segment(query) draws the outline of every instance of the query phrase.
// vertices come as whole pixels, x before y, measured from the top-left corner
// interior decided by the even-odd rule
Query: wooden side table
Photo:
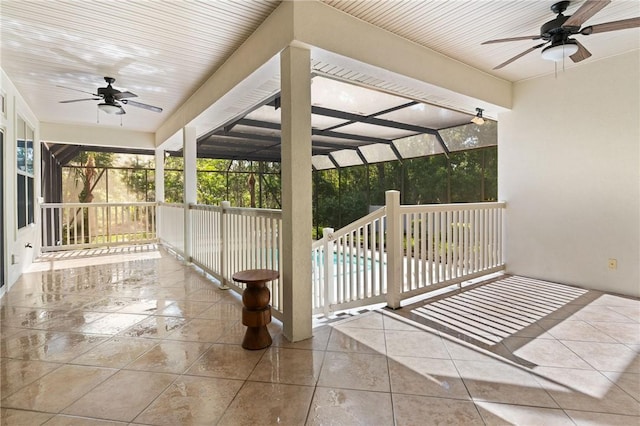
[[[264,284],[279,277],[279,272],[274,270],[266,269],[254,269],[241,271],[233,274],[232,279],[237,282],[245,283],[246,287],[242,295],[242,300],[244,305],[242,315],[242,322],[247,328],[242,344],[243,348],[251,350],[264,349],[272,344],[272,339],[266,326],[271,322],[270,291]]]

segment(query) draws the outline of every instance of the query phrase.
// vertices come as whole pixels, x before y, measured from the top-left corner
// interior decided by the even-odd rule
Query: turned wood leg
[[[247,284],[242,296],[243,303],[242,322],[247,328],[242,344],[243,348],[251,350],[263,349],[271,345],[272,341],[271,337],[268,331],[267,326],[271,321],[270,293],[269,289],[265,286],[265,282]]]

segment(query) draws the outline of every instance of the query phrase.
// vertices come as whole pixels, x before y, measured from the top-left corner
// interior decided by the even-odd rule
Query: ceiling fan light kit
[[[562,60],[567,57],[569,57],[577,52],[579,48],[576,42],[572,40],[568,40],[567,43],[552,45],[547,47],[542,50],[541,55],[543,59],[557,62]]]
[[[588,20],[609,4],[612,0],[586,0],[572,15],[566,16],[562,14],[570,5],[571,1],[561,1],[554,4],[550,8],[552,12],[557,14],[556,18],[545,23],[541,26],[539,35],[523,36],[485,41],[481,44],[489,44],[505,42],[528,40],[543,40],[543,43],[538,44],[511,58],[494,68],[495,71],[536,50],[544,47],[541,53],[543,59],[558,62],[568,57],[575,63],[579,62],[588,58],[593,55],[579,41],[569,37],[574,36],[587,36],[600,33],[640,27],[640,17],[626,19],[587,26],[581,29],[582,25]]]
[[[114,103],[102,103],[98,104],[98,109],[108,114],[110,114],[121,115],[126,113],[122,107],[121,106]]]

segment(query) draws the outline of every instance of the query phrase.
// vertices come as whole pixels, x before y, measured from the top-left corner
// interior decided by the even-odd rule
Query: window
[[[34,223],[34,142],[34,130],[26,124],[22,118],[18,117],[16,159],[17,157],[17,212],[18,230],[30,224]]]

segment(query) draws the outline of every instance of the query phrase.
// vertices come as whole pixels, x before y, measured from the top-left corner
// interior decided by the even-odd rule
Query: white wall
[[[507,270],[511,273],[640,297],[640,51],[634,51],[623,55],[591,62],[565,72],[514,84],[514,110],[499,115],[499,198],[507,202],[506,249]],[[617,259],[617,270],[610,270],[607,263],[610,258]]]
[[[6,291],[30,265],[39,251],[40,241],[40,210],[37,198],[41,193],[40,176],[41,172],[40,133],[38,120],[4,72],[0,68],[0,88],[5,96],[7,115],[0,118],[0,126],[5,131],[4,144],[4,223],[4,228],[6,241],[5,252],[5,260],[7,284],[2,288],[2,292]],[[19,230],[17,228],[17,198],[16,194],[17,182],[16,157],[16,128],[18,116],[22,117],[35,132],[34,139],[34,164],[35,222],[35,226],[28,226]],[[17,256],[18,262],[12,263],[12,255]],[[25,248],[26,243],[31,243],[33,248]]]

